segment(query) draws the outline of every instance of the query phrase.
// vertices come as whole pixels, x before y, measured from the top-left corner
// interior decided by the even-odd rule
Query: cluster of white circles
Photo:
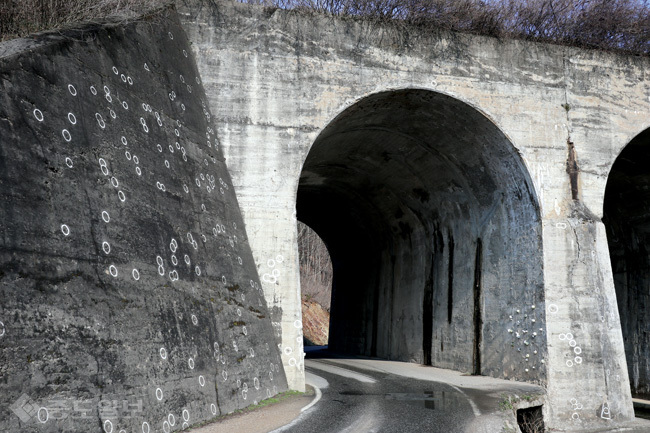
[[[567,341],[569,346],[571,347],[573,352],[572,356],[575,355],[572,359],[567,360],[566,363],[567,367],[572,367],[576,364],[582,364],[583,360],[580,355],[582,351],[581,347],[577,346],[577,342],[576,342],[572,333],[561,333],[558,338],[562,341]]]
[[[120,172],[109,157],[105,155],[98,159],[100,169],[112,187],[117,189],[118,197],[121,202],[125,202],[126,196],[120,188],[120,180],[110,172]],[[196,179],[197,186],[205,185],[208,193],[218,188],[222,195],[231,188],[220,176],[218,180],[220,186],[216,187],[217,177],[205,171],[199,173]],[[133,151],[126,136],[122,135],[119,140],[124,147],[124,158],[135,165],[136,174],[141,177],[140,158]],[[122,254],[120,243],[110,239],[100,240],[101,246],[100,252],[108,256]],[[109,108],[109,116],[105,117],[99,112],[95,112],[95,119],[102,130],[106,128],[107,123],[112,126],[111,119],[117,119],[116,112]],[[179,246],[177,240],[173,239],[170,245],[172,266],[177,266],[180,260],[180,252],[176,255]],[[169,433],[176,424],[176,417],[171,413],[162,422],[162,430]],[[254,347],[239,347],[237,341],[232,340],[233,349],[237,352],[242,351],[251,358],[255,357]],[[65,142],[71,142],[77,135],[72,127],[61,129],[61,136]],[[129,275],[128,270],[119,268],[114,264],[110,264],[106,272],[116,279],[119,273]],[[133,79],[127,74],[122,73],[113,65],[112,72],[123,82],[133,86]],[[112,104],[114,99],[119,100],[121,95],[116,96],[106,84],[103,88],[105,100]],[[220,349],[219,344],[214,342],[214,353],[216,360],[226,365],[226,356]],[[169,144],[169,149],[172,154],[178,149],[184,158],[187,162],[187,149],[175,140],[175,147]],[[248,383],[237,379],[237,385],[241,390],[241,396],[246,401],[249,391]],[[143,103],[143,110],[154,115],[159,126],[163,124],[161,115],[153,110],[149,104]],[[102,422],[105,433],[113,433],[115,420],[107,419]],[[162,256],[155,256],[160,276],[165,275],[165,264]],[[212,230],[214,235],[226,234],[226,224],[216,224]],[[38,413],[39,421],[45,423],[49,418],[48,408],[41,408]],[[158,352],[162,361],[174,356],[175,351],[168,354],[166,347],[161,347]],[[211,136],[214,132],[209,125],[206,132],[209,148],[213,139],[216,148],[218,144],[217,138]],[[33,116],[39,122],[43,122],[46,117],[40,109],[34,107]],[[70,125],[76,125],[80,119],[73,112],[69,112],[66,117]],[[173,130],[175,136],[180,140],[183,125],[180,120],[176,120],[176,126]],[[194,249],[198,250],[198,244],[192,233],[187,231],[187,239]],[[100,219],[107,224],[111,222],[111,216],[107,210],[102,210]],[[190,416],[188,410],[184,408],[182,415],[184,428],[188,427]],[[165,392],[159,387],[154,390],[157,401],[164,401]],[[61,233],[66,237],[71,235],[70,225],[60,224]],[[283,257],[279,255],[267,262],[272,268],[283,261]],[[195,355],[186,359],[189,370],[195,370]],[[150,132],[145,117],[139,117],[140,123],[145,133]],[[183,75],[179,75],[180,82],[185,84],[188,92],[192,94],[192,88]],[[131,275],[135,281],[140,280],[140,270],[131,268]],[[142,433],[149,433],[152,428],[146,420],[141,426]],[[68,84],[68,92],[74,97],[79,93],[74,85]],[[254,376],[253,383],[255,390],[261,390],[260,378]],[[65,165],[72,169],[75,163],[71,157],[65,157]],[[206,379],[204,375],[198,375],[198,382],[201,387],[206,387]],[[180,277],[175,269],[168,274],[174,282]],[[250,279],[251,288],[262,291],[261,285]],[[164,159],[164,164],[167,169],[172,169],[173,159]],[[201,266],[195,264],[193,270],[198,277],[202,274]],[[237,242],[237,235],[227,239],[234,249]],[[198,326],[199,318],[193,313],[190,318],[194,326]],[[0,321],[0,338],[6,334],[5,324]],[[91,85],[90,92],[96,97],[101,86],[96,87]],[[216,165],[216,159],[209,156],[203,160],[204,165],[209,166],[209,158]],[[184,254],[183,260],[189,267],[192,261],[188,254]],[[210,402],[210,410],[213,415],[217,415],[217,406]],[[204,114],[209,121],[211,116],[202,100]],[[241,329],[244,336],[249,336],[249,329],[245,325]],[[228,379],[228,373],[224,368],[221,373],[224,381]],[[279,269],[274,269],[271,273],[276,279],[280,274]],[[161,182],[157,182],[158,189],[165,191],[165,185]],[[178,97],[173,90],[169,94],[172,101]],[[128,102],[121,101],[123,108],[128,111]],[[203,234],[199,233],[200,238],[206,243],[208,238]],[[227,283],[226,276],[222,275],[221,280],[225,287]],[[236,315],[242,317],[242,309],[236,308]],[[202,203],[201,208],[204,212],[208,212],[208,207]],[[146,62],[143,69],[151,73],[150,68]],[[236,256],[237,262],[243,264],[242,256]],[[273,380],[273,364],[271,364],[270,380]],[[245,294],[241,293],[240,298],[243,303],[246,299]],[[184,192],[189,193],[189,188],[183,183]],[[237,224],[233,221],[232,228],[237,231]],[[267,396],[271,397],[271,390],[266,388]],[[181,109],[185,112],[185,105],[181,103]],[[162,153],[162,146],[158,144],[158,150]],[[196,76],[196,83],[200,85],[200,80]],[[197,370],[203,368],[199,362]],[[272,392],[277,392],[275,385]],[[188,52],[184,51],[185,58]]]

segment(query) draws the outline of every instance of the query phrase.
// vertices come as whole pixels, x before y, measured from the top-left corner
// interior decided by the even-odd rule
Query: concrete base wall
[[[287,384],[232,183],[216,138],[216,127],[211,116],[190,46],[174,12],[168,9],[133,24],[94,26],[0,44],[0,299],[0,431],[40,432],[135,431],[149,432],[177,430],[236,410],[285,390]]]

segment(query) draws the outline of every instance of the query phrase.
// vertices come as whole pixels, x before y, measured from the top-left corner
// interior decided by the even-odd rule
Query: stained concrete
[[[178,430],[245,406],[287,389],[287,383],[235,194],[190,46],[173,10],[162,10],[135,23],[101,25],[47,34],[0,45],[0,304],[0,431],[43,432],[140,432]]]
[[[188,0],[181,5],[181,19],[193,46],[251,240],[252,250],[283,349],[283,362],[291,388],[302,389],[304,377],[301,359],[300,302],[295,217],[310,221],[333,249],[336,283],[331,337],[345,350],[427,363],[430,339],[432,364],[503,377],[527,378],[546,386],[545,422],[551,429],[586,430],[624,426],[633,418],[630,384],[605,228],[601,220],[608,173],[619,152],[640,132],[650,127],[650,59],[541,44],[448,33],[425,34],[416,29],[224,2]],[[525,370],[515,332],[532,331],[532,317],[540,326],[535,372]],[[482,364],[476,369],[477,351]]]

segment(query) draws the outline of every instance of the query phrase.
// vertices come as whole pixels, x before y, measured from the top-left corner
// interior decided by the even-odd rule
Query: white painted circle
[[[116,73],[116,76],[119,72],[118,69],[114,66],[113,65],[112,69],[115,75]],[[106,87],[105,88],[106,90]]]
[[[194,365],[195,366],[193,358],[189,358],[188,361],[188,365],[190,369],[194,369]]]
[[[163,347],[164,348],[160,348],[159,352],[160,356],[163,360],[167,358],[167,352],[165,348]]]
[[[140,167],[136,167],[136,170],[135,170],[138,176],[142,175],[141,174],[141,170]]]
[[[215,403],[211,404],[211,411],[213,415],[216,415],[217,414],[217,410],[215,404],[213,404]]]
[[[69,112],[68,115],[68,119],[71,124],[75,125],[77,122],[76,116],[71,112]]]
[[[108,223],[110,221],[110,217],[108,212],[106,211],[102,211],[102,218],[104,222]]]
[[[142,433],[149,433],[150,431],[150,427],[148,423],[147,422],[143,422],[142,427]]]
[[[112,433],[113,429],[113,426],[111,421],[109,420],[105,420],[103,426],[104,431],[107,433]]]
[[[200,268],[197,264],[197,266],[195,266],[195,272],[197,276],[200,276],[201,272]]]
[[[49,417],[49,413],[47,408],[43,407],[40,407],[38,411],[37,416],[40,423],[45,423],[48,421]]]
[[[100,128],[104,129],[105,127],[106,126],[102,116],[98,113],[97,112],[95,116],[99,126],[100,126]]]
[[[183,420],[187,422],[189,421],[190,417],[190,415],[187,409],[184,409],[182,413]]]
[[[170,413],[168,416],[168,421],[171,426],[174,426],[176,421],[175,422],[175,417],[174,415]]]
[[[157,256],[156,259],[157,264],[160,266],[164,265],[163,264],[163,260],[161,256]]]
[[[577,355],[574,359],[575,363],[577,364],[581,364],[582,362],[582,357],[578,356]]]
[[[64,139],[66,142],[70,142],[72,138],[70,133],[67,129],[63,129],[62,131],[62,135]]]
[[[566,339],[569,340],[573,340],[574,338],[573,334],[571,333],[567,333],[566,335]]]
[[[117,268],[113,265],[110,265],[109,270],[110,274],[114,277],[117,277],[118,273],[118,272]]]
[[[163,392],[161,388],[157,388],[156,391],[156,397],[160,402],[163,398]]]
[[[550,313],[557,313],[559,309],[557,305],[555,304],[550,304],[548,307],[549,314]]]
[[[118,191],[118,197],[120,201],[124,202],[125,200],[125,196],[123,192],[122,191]]]
[[[203,375],[199,376],[199,383],[201,387],[204,387],[205,385],[205,380],[203,376],[201,376]]]
[[[166,419],[164,422],[163,420],[163,432],[166,433],[170,433],[171,431],[171,427]]]
[[[102,247],[102,248],[106,255],[110,253],[110,244],[107,242],[103,242]]]
[[[66,224],[62,224],[61,226],[61,230],[64,235],[64,236],[68,236],[70,234],[70,230],[68,226]]]
[[[571,360],[567,360],[566,363],[567,366],[569,367],[573,367],[573,361]]]
[[[94,86],[90,86],[90,90],[93,95],[97,95],[97,91],[95,87]]]
[[[67,157],[66,156],[66,161],[65,159],[66,165],[70,168],[74,167],[73,166],[73,162],[71,158]]]
[[[123,101],[122,104],[123,108],[127,110],[128,110],[128,103],[125,101]]]
[[[38,109],[34,109],[33,114],[36,119],[40,122],[41,122],[45,119],[44,118],[42,111]]]
[[[0,321],[0,337],[4,336],[6,332],[6,329],[4,323]]]
[[[75,87],[71,84],[69,84],[68,87],[69,92],[72,96],[76,96],[77,95],[77,91]]]
[[[578,346],[577,345],[574,349],[574,353],[579,354],[581,354],[582,351],[580,347]]]
[[[198,319],[193,313],[191,316],[192,323],[196,326],[198,323]]]
[[[137,269],[133,269],[132,274],[133,278],[137,281],[140,279],[140,275],[138,270]]]

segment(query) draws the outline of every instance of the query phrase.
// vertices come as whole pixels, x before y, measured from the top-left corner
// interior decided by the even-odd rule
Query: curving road
[[[529,395],[543,394],[543,389],[529,384],[478,377],[463,376],[459,373],[407,363],[371,359],[326,357],[317,359],[312,358],[305,361],[308,383],[320,390],[321,398],[314,404],[304,410],[297,420],[274,432],[309,433],[401,432],[431,432],[458,433],[501,432],[503,427],[514,427],[516,420],[512,410],[501,411],[498,406],[506,394]]]

